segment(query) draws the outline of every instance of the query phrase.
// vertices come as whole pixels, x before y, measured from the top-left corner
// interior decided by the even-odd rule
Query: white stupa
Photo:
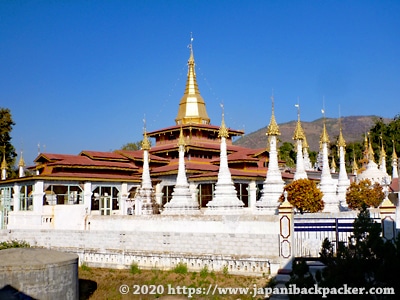
[[[134,198],[135,202],[135,214],[145,215],[149,215],[154,213],[156,209],[156,204],[154,196],[154,190],[152,186],[150,175],[149,166],[149,157],[150,143],[147,136],[146,129],[144,129],[144,137],[142,143],[143,159],[142,182],[136,193]]]
[[[319,187],[323,194],[324,208],[323,212],[327,212],[334,213],[339,212],[339,202],[336,193],[336,186],[335,182],[332,178],[330,171],[329,161],[328,157],[328,153],[329,137],[326,130],[325,117],[324,115],[323,131],[320,140],[322,156],[322,169],[320,182]],[[325,112],[322,110],[323,114]]]
[[[368,147],[368,151],[367,155],[368,159],[368,163],[367,163],[364,171],[360,173],[357,177],[357,181],[362,181],[360,180],[368,179],[373,183],[378,183],[387,188],[391,181],[390,176],[379,168],[377,164],[374,160],[374,152],[372,148],[371,142],[369,140]]]
[[[398,178],[398,158],[396,153],[395,142],[393,139],[393,144],[392,161],[392,179]]]
[[[301,125],[300,118],[300,109],[299,104],[295,104],[298,110],[298,118],[293,138],[294,141],[295,139],[297,149],[296,164],[296,170],[294,176],[294,180],[302,179],[306,179],[308,178],[305,169],[304,161],[303,156],[303,142],[305,139],[305,135]]]
[[[309,156],[309,146],[305,135],[302,143],[303,149],[303,155],[304,167],[306,171],[310,171],[314,170],[314,169]]]
[[[178,172],[175,186],[173,191],[171,200],[165,204],[162,214],[178,214],[191,215],[200,213],[198,202],[193,199],[191,193],[187,179],[185,165],[185,142],[183,134],[182,127],[181,127],[179,140],[178,144],[179,148],[179,159]]]
[[[239,200],[237,196],[237,192],[235,188],[234,184],[231,178],[231,174],[228,166],[226,138],[228,138],[229,134],[224,121],[224,113],[222,113],[222,120],[218,135],[221,139],[220,148],[220,163],[218,175],[218,178],[213,195],[213,199],[207,203],[207,208],[204,214],[237,214],[242,212],[244,205],[243,201]]]
[[[342,132],[342,128],[340,125],[339,134],[339,135],[337,143],[339,155],[339,171],[337,189],[337,195],[339,200],[340,208],[345,211],[348,207],[346,200],[346,195],[347,189],[350,185],[350,181],[347,174],[345,163],[345,149],[346,145]]]
[[[269,138],[269,161],[266,179],[263,184],[262,196],[256,203],[256,207],[258,211],[263,213],[270,214],[276,214],[278,210],[280,204],[279,199],[282,194],[284,186],[284,182],[282,176],[278,163],[277,142],[277,138],[280,134],[279,127],[276,122],[274,114],[274,99],[272,95],[272,113],[270,122],[267,129],[267,134]]]

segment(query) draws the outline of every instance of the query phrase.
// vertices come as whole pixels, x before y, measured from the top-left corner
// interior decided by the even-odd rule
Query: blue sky
[[[10,108],[15,124],[12,134],[12,142],[19,154],[22,148],[27,163],[31,164],[37,154],[39,142],[42,151],[54,153],[77,154],[82,150],[108,151],[118,149],[124,144],[141,140],[144,116],[150,131],[174,125],[180,99],[184,91],[189,51],[187,47],[192,31],[197,78],[212,124],[220,125],[221,115],[220,103],[224,102],[226,122],[229,127],[250,133],[268,124],[271,114],[271,92],[275,94],[275,111],[278,124],[296,119],[295,103],[300,102],[302,120],[311,121],[321,117],[321,107],[325,108],[327,117],[358,115],[376,115],[391,118],[399,114],[400,76],[400,1],[183,1],[55,1],[14,1],[2,0],[0,4],[0,107]]]

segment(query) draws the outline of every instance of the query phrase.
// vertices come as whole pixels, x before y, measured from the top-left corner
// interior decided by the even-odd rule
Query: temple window
[[[100,215],[111,215],[113,210],[119,210],[119,192],[116,187],[106,186],[98,186],[93,192],[91,203],[91,210],[100,210]]]
[[[162,189],[163,196],[162,197],[162,207],[172,199],[172,194],[174,187],[175,186],[164,186]]]
[[[0,188],[0,207],[2,207],[2,213],[3,217],[1,221],[0,227],[1,229],[5,229],[8,223],[8,212],[13,210],[12,190],[12,187],[6,187],[8,186]]]
[[[199,190],[199,202],[201,207],[206,207],[207,203],[212,200],[213,196],[214,189],[215,185],[214,183],[202,183],[204,184],[199,184],[198,188]]]
[[[23,211],[33,210],[33,185],[22,185],[20,191],[20,210]]]
[[[248,184],[246,183],[235,183],[235,188],[237,192],[239,200],[243,201],[243,202],[245,205],[245,207],[248,207]]]
[[[45,190],[44,205],[61,205],[83,204],[83,192],[82,188],[78,185],[49,185]]]

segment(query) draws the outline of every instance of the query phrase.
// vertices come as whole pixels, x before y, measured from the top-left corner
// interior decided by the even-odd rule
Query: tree
[[[327,239],[323,240],[320,256],[320,260],[325,266],[322,270],[318,270],[314,276],[311,276],[308,265],[301,261],[295,261],[289,282],[285,285],[289,288],[291,284],[296,284],[299,288],[306,287],[312,287],[315,283],[322,289],[327,287],[331,291],[335,290],[337,291],[345,286],[353,288],[364,288],[363,294],[354,294],[346,295],[329,293],[329,299],[398,299],[398,294],[400,291],[399,281],[396,275],[400,266],[400,244],[399,235],[395,241],[383,241],[381,234],[381,225],[373,221],[366,206],[363,206],[353,224],[353,233],[349,238],[348,243],[339,243],[336,252],[332,242]],[[371,288],[375,288],[377,292],[379,288],[394,288],[395,294],[381,294],[371,295],[367,293]],[[289,299],[321,299],[321,295],[289,295]]]
[[[141,148],[141,141],[137,141],[139,142],[132,143],[128,143],[122,146],[121,149],[122,150],[128,150],[133,151],[140,150]]]
[[[378,207],[381,203],[385,197],[382,186],[378,183],[372,184],[369,179],[365,179],[358,182],[351,183],[346,193],[346,201],[350,209],[360,209],[364,204],[368,207]]]
[[[12,119],[11,113],[9,109],[4,108],[0,108],[0,146],[1,152],[0,150],[1,155],[0,159],[2,162],[4,153],[8,167],[9,167],[7,171],[9,178],[15,176],[15,170],[10,166],[14,166],[15,162],[15,158],[17,154],[14,147],[11,143],[11,134],[12,128],[15,124]]]
[[[285,186],[284,190],[288,193],[287,197],[289,202],[297,209],[301,212],[299,213],[309,212],[313,213],[314,212],[322,211],[324,207],[324,203],[322,199],[323,194],[317,187],[314,181],[307,179],[298,179]],[[281,195],[280,200],[282,202],[284,201],[284,197],[285,196]]]
[[[294,151],[294,147],[292,143],[286,142],[284,142],[279,148],[279,157],[280,159],[285,161],[286,162],[286,166],[290,167],[294,167],[295,166],[296,152]]]
[[[132,151],[141,150],[142,146],[142,141],[138,141],[133,143],[128,143],[122,146],[120,150],[127,150]],[[149,140],[151,146],[152,144],[151,140]]]
[[[372,220],[366,206],[363,206],[353,224],[354,226],[353,233],[349,238],[347,245],[340,243],[335,255],[333,244],[327,239],[324,240],[320,254],[320,259],[326,266],[317,277],[317,282],[321,287],[340,288],[345,284],[349,286],[363,288],[367,291],[373,287],[394,287],[397,293],[399,286],[395,274],[400,266],[399,261],[400,255],[399,238],[395,242],[389,241],[384,242],[381,236],[381,225]],[[353,295],[354,299],[396,299],[396,295],[375,295],[370,297],[364,293],[364,295],[357,296]],[[332,299],[344,299],[342,295],[332,295]]]
[[[389,174],[391,174],[392,170],[391,159],[393,151],[393,142],[394,140],[397,154],[399,154],[400,148],[400,144],[395,142],[400,140],[400,114],[394,117],[393,120],[388,123],[381,118],[375,120],[375,125],[369,130],[369,135],[371,142],[375,155],[375,161],[378,161],[380,153],[381,146],[383,142],[383,144],[387,155],[386,162],[386,167]]]

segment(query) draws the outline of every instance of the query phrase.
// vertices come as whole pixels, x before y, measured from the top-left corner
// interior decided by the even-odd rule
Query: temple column
[[[13,211],[19,211],[20,209],[20,187],[19,185],[15,183],[13,187]]]
[[[36,213],[40,213],[41,215],[43,208],[43,198],[45,194],[44,191],[44,182],[42,181],[36,181],[34,185],[34,190],[32,195],[33,197],[32,202],[33,200],[33,211]]]

